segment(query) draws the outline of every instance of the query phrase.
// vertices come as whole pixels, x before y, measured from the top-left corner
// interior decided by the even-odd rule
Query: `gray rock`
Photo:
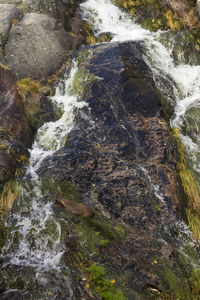
[[[79,5],[82,0],[75,0],[77,1],[69,0],[23,0],[23,4],[21,6],[24,13],[24,14],[34,12],[43,13],[41,14],[46,14],[53,17],[61,22],[67,31],[72,31],[72,27],[71,24],[72,20],[75,16],[75,13]]]
[[[47,13],[51,13],[56,11],[56,1],[54,0],[44,1],[46,0],[23,0],[23,6],[25,11],[30,12],[38,12]]]
[[[55,19],[46,15],[42,14],[35,13],[32,13],[25,15],[21,21],[21,24],[27,26],[40,26],[44,28],[44,29],[55,30],[56,26],[56,22],[57,23]]]
[[[73,37],[65,31],[61,24],[57,23],[54,18],[42,14],[30,13],[23,18],[20,23],[16,24],[12,28],[10,32],[10,37],[6,46],[6,58],[10,66],[14,71],[18,79],[25,77],[42,78],[50,75],[56,71],[66,59],[69,50],[76,46],[76,38]]]
[[[17,9],[14,5],[10,4],[0,4],[0,34],[1,38],[0,45],[2,46],[8,37],[9,32],[11,27],[11,23],[13,19],[20,19],[20,17],[21,13],[19,9]]]

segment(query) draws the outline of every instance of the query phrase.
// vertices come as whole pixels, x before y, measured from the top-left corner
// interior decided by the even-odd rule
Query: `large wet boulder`
[[[64,257],[67,264],[73,272],[78,269],[87,282],[87,287],[96,299],[103,297],[102,284],[104,275],[98,275],[100,271],[99,263],[104,265],[128,299],[165,299],[176,298],[189,300],[192,294],[195,280],[192,276],[197,272],[192,265],[195,260],[197,264],[199,257],[186,226],[183,222],[184,216],[181,209],[183,199],[180,195],[181,189],[177,188],[178,178],[176,166],[178,158],[175,141],[171,134],[169,124],[165,117],[160,96],[156,91],[152,77],[152,72],[144,61],[145,47],[142,42],[127,42],[123,43],[106,44],[89,47],[78,53],[79,69],[76,74],[72,93],[76,94],[79,100],[84,100],[86,105],[76,114],[76,126],[69,134],[65,146],[43,162],[39,171],[40,178],[45,182],[44,186],[54,200],[61,192],[69,194],[64,196],[72,200],[80,201],[84,205],[93,209],[96,214],[86,220],[69,213],[70,200],[67,204],[65,219],[67,223],[67,234],[69,238],[66,242],[68,248]],[[119,294],[117,299],[124,299],[120,292],[113,291],[113,299]],[[74,193],[78,193],[78,199],[73,198]],[[59,209],[55,208],[56,213],[59,218]],[[72,207],[71,212],[79,215]],[[102,285],[98,283],[97,277],[101,280]],[[57,186],[53,192],[53,185]],[[64,218],[61,212],[60,219]],[[111,293],[109,287],[107,293]]]
[[[25,16],[21,21],[13,26],[10,32],[10,36],[5,48],[6,58],[10,66],[14,71],[18,79],[25,77],[42,78],[50,75],[57,71],[62,64],[67,59],[70,50],[74,48],[76,44],[76,38],[75,38],[65,31],[61,24],[58,24],[55,19],[44,14],[30,13]]]

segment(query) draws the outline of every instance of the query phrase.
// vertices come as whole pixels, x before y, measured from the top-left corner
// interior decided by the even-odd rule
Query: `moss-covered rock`
[[[177,5],[172,1],[151,0],[138,0],[134,1],[126,0],[113,0],[114,3],[127,12],[131,15],[133,15],[137,22],[141,23],[144,28],[151,31],[164,30],[169,30],[176,31],[181,29],[190,28],[199,28],[199,22],[194,9],[195,5],[194,1],[181,0]]]
[[[70,89],[71,94],[72,94],[79,97],[80,98],[86,97],[88,95],[89,89],[89,84],[98,79],[98,77],[88,72],[87,69],[83,68],[84,67],[79,67],[75,75],[74,74],[74,79]]]
[[[2,189],[5,182],[14,176],[16,171],[18,167],[24,163],[28,155],[27,147],[30,147],[32,140],[33,135],[27,118],[25,114],[23,104],[17,93],[16,84],[15,78],[11,72],[11,71],[4,67],[5,68],[0,68],[0,111],[2,117],[0,123],[0,188]]]
[[[188,31],[170,32],[171,31],[160,33],[158,39],[172,54],[175,62],[175,63],[179,64],[183,64],[198,65],[200,60],[200,31],[189,30]]]
[[[99,34],[100,35],[95,35],[94,30],[93,23],[93,19],[90,23],[90,21],[85,21],[85,19],[82,23],[81,29],[84,37],[85,39],[85,44],[87,45],[91,45],[104,42],[108,42],[113,38],[111,33],[107,32]]]
[[[7,182],[4,187],[3,190],[0,195],[0,212],[5,212],[5,211],[9,212],[12,207],[15,200],[19,194],[18,188],[17,187],[17,183],[13,181],[9,181],[11,182]]]

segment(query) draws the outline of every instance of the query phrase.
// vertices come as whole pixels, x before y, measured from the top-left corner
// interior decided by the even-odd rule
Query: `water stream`
[[[2,252],[3,262],[2,269],[13,266],[31,267],[35,269],[35,275],[38,281],[43,285],[47,285],[47,280],[43,278],[43,273],[54,270],[54,277],[56,273],[66,273],[60,265],[60,260],[65,249],[61,241],[61,226],[56,220],[53,215],[52,203],[42,189],[42,184],[37,174],[37,171],[41,165],[44,159],[50,156],[64,145],[67,135],[74,126],[75,111],[85,106],[85,103],[78,100],[71,92],[71,88],[74,77],[77,71],[77,64],[74,60],[71,65],[71,69],[64,83],[64,91],[62,82],[57,88],[55,96],[50,99],[61,109],[63,113],[60,119],[55,122],[49,122],[44,124],[38,131],[30,153],[30,163],[25,170],[25,174],[21,182],[18,182],[18,189],[20,194],[16,202],[12,213],[6,225],[10,236]],[[62,278],[65,278],[65,284],[68,285],[68,278],[62,275]]]
[[[164,34],[160,32],[153,33],[143,29],[140,25],[134,23],[133,17],[128,16],[127,14],[121,11],[118,7],[114,6],[110,0],[89,0],[81,5],[82,6],[84,18],[88,21],[94,20],[92,23],[94,27],[96,35],[103,33],[109,32],[113,34],[113,38],[111,42],[133,40],[142,40],[145,42],[147,49],[147,56],[144,58],[151,68],[154,74],[155,84],[160,88],[160,84],[156,82],[156,78],[158,74],[162,74],[165,78],[169,78],[175,83],[173,86],[173,100],[169,92],[168,97],[174,107],[174,115],[171,120],[171,126],[180,129],[180,136],[190,155],[190,158],[193,162],[195,171],[200,172],[199,153],[200,149],[200,145],[193,140],[188,135],[184,135],[182,128],[185,114],[190,108],[199,107],[200,101],[200,65],[176,64],[172,54],[173,44],[170,44],[167,49],[160,41]],[[178,54],[184,57],[184,49],[182,49],[182,54]]]
[[[38,274],[45,271],[54,269],[59,271],[61,258],[64,250],[61,240],[61,229],[59,224],[53,216],[52,203],[46,200],[45,196],[41,190],[41,183],[38,177],[37,172],[43,160],[62,147],[68,134],[72,129],[74,125],[74,121],[75,111],[83,107],[86,103],[77,101],[77,98],[70,93],[70,88],[73,82],[74,76],[77,71],[77,66],[73,61],[70,73],[65,82],[65,86],[64,93],[60,87],[58,87],[55,95],[52,99],[63,111],[63,115],[58,121],[45,123],[38,131],[30,153],[30,164],[27,168],[23,181],[20,187],[20,196],[17,202],[14,212],[8,221],[7,226],[11,228],[11,236],[18,235],[19,239],[18,246],[13,250],[12,244],[13,240],[9,240],[4,248],[3,254],[4,258],[4,267],[9,265],[26,266],[36,267]],[[189,108],[199,106],[200,102],[200,66],[183,64],[179,65],[175,64],[171,53],[171,49],[167,49],[160,41],[161,32],[153,33],[143,29],[140,25],[134,23],[132,19],[118,8],[112,4],[110,0],[89,0],[81,4],[83,16],[86,20],[93,20],[94,29],[97,35],[101,33],[109,32],[113,34],[113,38],[111,42],[132,40],[144,40],[148,51],[145,60],[150,65],[154,75],[155,82],[158,74],[162,74],[176,83],[173,87],[173,96],[169,96],[169,100],[173,103],[175,112],[171,122],[172,126],[180,128],[181,132],[181,137],[189,152],[196,170],[200,172],[200,164],[198,160],[199,148],[198,144],[191,140],[191,138],[183,133],[182,128],[184,120],[184,115]],[[50,233],[47,229],[47,225],[55,228]]]

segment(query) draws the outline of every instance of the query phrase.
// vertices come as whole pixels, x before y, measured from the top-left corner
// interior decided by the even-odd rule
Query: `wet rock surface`
[[[66,146],[44,161],[39,171],[39,177],[58,182],[73,182],[81,196],[81,202],[90,207],[107,219],[122,225],[126,230],[126,235],[120,242],[116,242],[105,248],[102,252],[104,265],[118,275],[118,279],[125,277],[127,291],[125,293],[128,299],[137,299],[137,292],[145,297],[157,296],[168,291],[170,295],[174,295],[190,299],[190,289],[187,277],[179,260],[181,256],[180,245],[184,248],[184,239],[179,238],[184,235],[181,223],[181,201],[177,188],[176,164],[177,156],[175,142],[171,135],[169,125],[164,117],[161,101],[155,89],[150,69],[145,63],[142,56],[145,52],[144,44],[140,42],[128,42],[108,45],[100,45],[87,48],[78,54],[80,58],[79,68],[86,70],[95,77],[81,96],[87,104],[76,116],[76,127],[70,134]],[[171,277],[175,285],[171,286]]]
[[[181,64],[198,65],[200,61],[200,31],[190,30],[186,30],[188,31],[180,31],[172,32],[174,31],[162,32],[159,36],[159,40],[166,48],[171,50],[173,55],[174,61],[177,64]]]
[[[17,94],[16,87],[16,81],[14,76],[9,70],[5,70],[0,67],[0,142],[1,146],[0,153],[0,185],[1,189],[7,179],[14,176],[15,170],[19,163],[26,157],[27,153],[27,147],[30,147],[32,139],[32,135],[23,107],[21,100]]]
[[[184,217],[182,210],[184,203],[184,194],[180,188],[176,165],[178,160],[176,142],[171,134],[166,112],[172,114],[171,104],[163,107],[163,101],[156,90],[151,71],[144,61],[145,45],[141,42],[125,42],[127,43],[106,44],[86,47],[78,53],[79,71],[73,91],[87,105],[76,114],[76,126],[66,139],[65,146],[45,161],[39,171],[45,201],[55,202],[54,211],[56,220],[59,224],[62,232],[61,243],[64,253],[61,262],[63,269],[58,272],[52,270],[38,272],[34,267],[8,265],[6,261],[0,272],[0,299],[113,299],[118,300],[131,299],[190,299],[199,295],[200,291],[196,287],[199,273],[193,268],[199,264],[199,255],[186,226],[181,222]],[[71,50],[76,48],[88,37],[91,44],[93,31],[92,26],[85,30],[78,6],[80,1],[64,1],[24,0],[23,3],[13,0],[0,0],[0,6],[12,8],[11,14],[6,14],[4,26],[0,61],[7,65],[0,67],[0,187],[14,175],[16,169],[27,156],[26,147],[30,147],[34,131],[45,121],[55,120],[56,116],[51,103],[47,101],[48,92],[25,99],[25,108],[16,93],[15,79],[7,69],[8,62],[19,78],[28,77],[43,79],[56,72],[68,56]],[[199,24],[194,1],[159,1],[144,1],[141,7],[141,1],[129,1],[127,6],[119,5],[135,16],[137,20],[150,30],[169,29],[175,32],[161,34],[160,38],[165,46],[172,47],[176,63],[187,63],[198,64],[199,44]],[[16,249],[22,236],[15,234],[8,253]],[[55,225],[51,223],[45,227],[43,234],[51,233],[56,237]],[[14,189],[8,189],[8,197],[12,203],[17,196]],[[180,55],[182,47],[192,49],[195,55],[189,52],[184,57]],[[186,115],[186,121],[192,128],[199,125],[195,121]],[[0,250],[5,242],[3,224],[1,227]],[[110,40],[109,32],[93,42]],[[163,78],[162,84],[166,85],[165,96],[169,93],[167,78]],[[178,30],[192,27],[197,30],[184,32]],[[195,140],[199,138],[192,130],[191,137]],[[34,249],[34,238],[30,235],[29,239]],[[17,211],[17,201],[12,211]],[[198,120],[198,114],[195,110],[194,115]],[[19,176],[18,183],[23,179]]]

